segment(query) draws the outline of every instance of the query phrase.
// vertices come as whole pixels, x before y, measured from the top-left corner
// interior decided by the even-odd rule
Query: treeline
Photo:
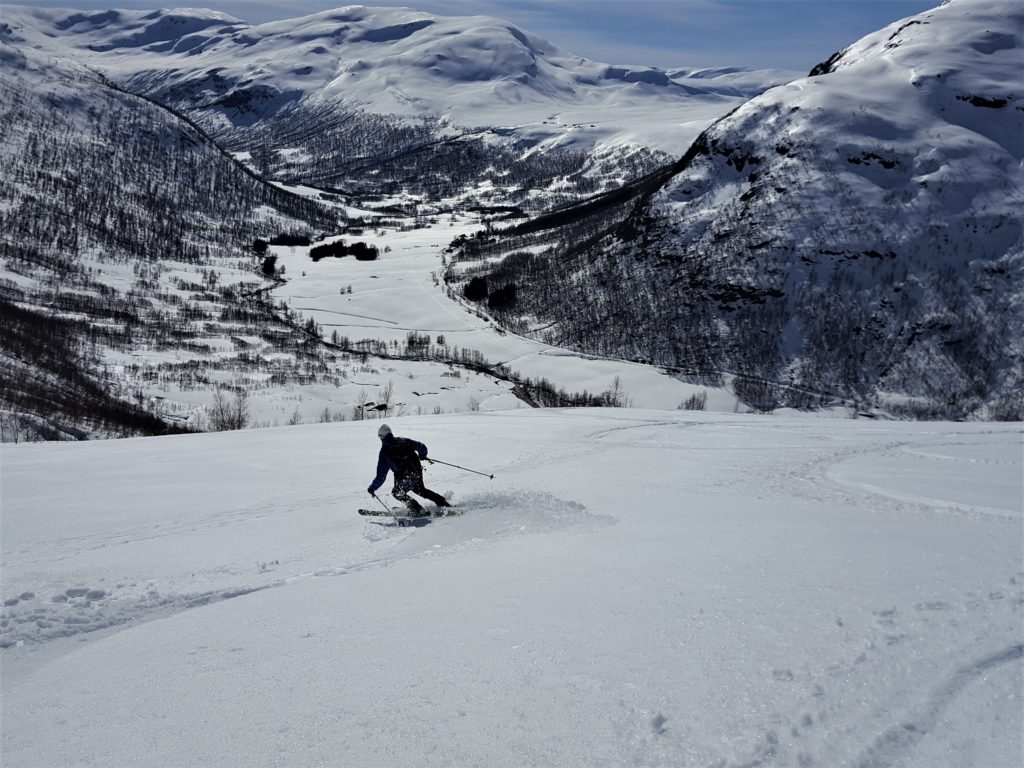
[[[479,350],[448,345],[443,335],[436,336],[436,340],[428,334],[410,331],[403,344],[397,340],[365,339],[354,341],[335,332],[330,339],[331,346],[351,354],[371,355],[382,358],[431,361],[480,372],[514,384],[513,393],[532,407],[620,407],[628,404],[628,398],[617,380],[612,388],[602,393],[571,392],[543,378],[522,377],[506,364],[491,364]]]

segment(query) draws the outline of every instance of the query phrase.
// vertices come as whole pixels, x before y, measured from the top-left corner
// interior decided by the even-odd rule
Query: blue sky
[[[404,6],[446,15],[488,15],[506,19],[574,53],[609,63],[654,65],[666,68],[717,66],[777,67],[804,71],[865,34],[897,20],[937,6],[940,0],[371,0],[365,5]],[[252,23],[299,16],[349,4],[344,0],[190,0],[183,4],[220,10]],[[151,8],[174,6],[166,1],[108,0],[45,0],[28,4],[83,8]]]

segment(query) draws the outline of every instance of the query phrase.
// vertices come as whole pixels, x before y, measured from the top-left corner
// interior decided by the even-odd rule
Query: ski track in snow
[[[40,643],[132,624],[260,591],[278,584],[183,594],[163,594],[150,582],[143,594],[132,597],[118,596],[126,592],[137,592],[136,585],[119,584],[108,592],[105,588],[82,586],[70,587],[60,593],[51,588],[39,595],[31,591],[22,592],[19,596],[5,600],[5,610],[0,616],[0,648],[9,648],[29,643]]]
[[[822,428],[819,424],[718,416],[711,422],[683,415],[611,410],[570,441],[525,438],[515,428],[519,413],[487,415],[497,429],[509,419],[508,446],[494,471],[507,481],[495,491],[482,484],[456,500],[465,515],[426,521],[422,527],[399,529],[371,519],[349,520],[354,539],[363,543],[311,570],[271,562],[258,576],[221,589],[176,593],[144,580],[59,584],[44,579],[7,598],[0,623],[0,646],[37,645],[133,624],[262,592],[418,561],[472,554],[513,538],[575,531],[585,535],[622,522],[561,494],[514,486],[516,478],[549,466],[569,473],[575,465],[592,465],[622,449],[672,456],[669,464],[687,475],[683,512],[702,498],[772,501],[826,510],[849,509],[861,518],[928,523],[950,516],[1019,535],[1020,511],[935,499],[891,482],[911,482],[902,473],[904,462],[975,482],[993,467],[1003,479],[1020,466],[1018,433],[999,431],[999,438],[946,425],[931,431]],[[974,701],[983,685],[1013,690],[1021,674],[1024,643],[999,644],[1019,634],[1024,604],[1024,571],[1018,570],[985,590],[959,590],[946,579],[920,588],[921,599],[883,602],[884,592],[867,592],[879,602],[834,603],[818,630],[829,642],[821,647],[748,651],[736,660],[762,698],[701,722],[726,729],[717,736],[696,732],[673,698],[644,697],[642,690],[619,692],[606,678],[567,671],[561,680],[537,679],[542,686],[567,686],[584,700],[605,701],[610,732],[594,736],[617,746],[612,765],[700,765],[718,768],[832,768],[914,768],[942,736],[949,713]],[[21,570],[126,543],[180,533],[202,533],[264,517],[330,505],[337,497],[326,494],[283,503],[279,499],[171,520],[159,532],[142,527],[119,531],[117,538],[81,536],[27,544],[13,554]],[[681,616],[683,636],[724,624],[749,632],[752,643],[771,636],[773,608],[742,594],[716,597],[714,580],[697,587],[708,592],[708,614]],[[555,411],[547,419],[565,430],[575,417]],[[897,470],[885,479],[872,476],[888,465]],[[835,593],[853,599],[855,587]],[[640,657],[657,666],[657,656]]]
[[[892,460],[904,455],[923,461],[935,461],[950,465],[963,464],[977,466],[1022,467],[1022,460],[998,460],[973,457],[961,458],[938,453],[938,449],[955,446],[971,446],[977,443],[956,441],[960,433],[953,432],[939,436],[857,445],[836,444],[816,446],[809,458],[791,453],[754,459],[754,464],[758,471],[747,475],[757,480],[748,487],[760,497],[789,498],[793,497],[835,504],[837,500],[853,505],[870,499],[875,510],[887,513],[953,513],[976,519],[989,517],[1010,522],[1020,520],[1024,509],[1010,510],[933,498],[923,494],[903,492],[849,476],[848,467],[860,458],[867,457],[876,460],[881,456]],[[711,479],[693,489],[702,493],[732,493],[738,483],[746,483],[743,477],[729,477],[726,483]],[[1018,439],[997,443],[987,442],[988,447],[1004,447],[1008,456],[1021,453],[1022,441]],[[648,426],[686,428],[676,422],[653,422]],[[614,434],[618,430],[613,428],[594,436],[600,438]],[[638,429],[648,425],[621,428]],[[956,471],[956,466],[949,466],[948,471]],[[975,437],[978,432],[966,433]]]
[[[89,535],[56,538],[51,542],[29,541],[25,547],[5,557],[5,565],[22,567],[39,563],[58,562],[79,556],[84,552],[103,549],[120,544],[159,540],[175,534],[187,533],[227,527],[243,521],[257,520],[289,511],[290,507],[278,499],[262,503],[233,508],[217,513],[201,510],[193,517],[121,529],[111,538]],[[304,499],[304,506],[327,504],[335,500],[335,496],[315,496]],[[23,555],[26,559],[20,559],[17,555]]]
[[[1015,667],[999,674],[1016,674],[1019,678],[1022,670],[1012,663],[1021,661],[1024,656],[1024,645],[1018,644],[979,659],[975,662],[954,671],[947,683],[931,694],[920,711],[913,717],[884,732],[857,760],[856,768],[888,768],[894,765],[903,753],[908,751],[941,724],[942,715],[952,701],[969,685],[982,676],[1008,665]]]
[[[862,445],[816,446],[810,459],[788,453],[767,455],[754,461],[757,471],[745,473],[754,483],[732,474],[725,484],[713,478],[691,489],[699,493],[734,493],[746,484],[752,496],[799,499],[863,507],[866,498],[874,510],[885,515],[954,513],[970,519],[1019,523],[1023,509],[1015,511],[959,503],[903,492],[846,477],[843,470],[858,458],[887,459],[900,456],[943,463],[1021,467],[1022,458],[1002,459],[960,458],[942,453],[941,449],[978,444],[957,439],[962,434],[954,431],[940,435]],[[777,716],[777,722],[743,758],[715,762],[716,768],[758,768],[779,764],[780,750],[795,757],[796,762],[782,761],[803,768],[837,764],[820,760],[800,747],[819,724],[841,715],[840,708],[827,703],[831,680],[865,675],[865,670],[883,668],[896,662],[902,651],[897,648],[928,636],[936,622],[934,615],[950,614],[949,624],[956,626],[965,613],[984,626],[1007,622],[1020,624],[1024,605],[1024,570],[1010,577],[1005,589],[995,589],[984,596],[966,593],[960,605],[939,601],[919,603],[902,612],[894,606],[876,611],[877,626],[851,645],[852,651],[847,661],[830,665],[825,677],[786,667],[774,667],[770,674],[777,683],[788,686],[795,683],[812,692],[798,717]],[[976,679],[1006,666],[999,674],[1020,676],[1021,671],[1014,663],[1024,658],[1024,645],[1017,644],[950,671],[948,680],[908,713],[908,718],[882,733],[857,759],[856,768],[889,768],[901,764],[898,759],[941,726],[943,711]],[[692,429],[701,425],[658,420],[612,427],[590,433],[592,441],[631,439],[632,433],[657,429],[663,446],[679,448],[681,443],[663,440],[667,431]],[[1006,456],[1020,456],[1021,440],[1015,439],[999,443],[987,442],[986,446],[1006,449]],[[659,712],[651,723],[655,738],[667,733],[665,716]],[[978,440],[978,432],[962,433]],[[746,424],[731,427],[758,430]]]
[[[836,487],[874,497],[894,510],[912,510],[920,512],[941,512],[954,513],[977,519],[989,517],[1010,521],[1021,520],[1022,509],[1013,511],[976,504],[967,504],[931,497],[924,494],[903,492],[846,476],[844,470],[851,459],[864,454],[860,452],[853,452],[842,461],[831,464],[825,473],[825,479]],[[887,445],[882,454],[896,463],[907,458],[917,462],[936,462],[947,465],[949,470],[955,472],[961,464],[971,468],[982,466],[1007,467],[1021,467],[1021,460],[1007,460],[971,457],[958,457],[940,453],[938,449],[972,445],[972,443],[956,441],[957,433],[953,433],[940,439],[924,442],[897,442]],[[1021,452],[1021,442],[1017,440],[997,443],[987,442],[988,447],[1004,448],[1008,457]]]
[[[362,538],[384,550],[357,562],[300,573],[257,585],[245,585],[224,589],[187,593],[161,593],[154,582],[91,586],[61,585],[29,588],[5,599],[0,618],[0,648],[48,641],[148,620],[273,588],[287,586],[307,578],[337,576],[373,568],[389,567],[403,560],[453,554],[509,536],[542,533],[560,529],[600,527],[615,523],[611,517],[592,514],[579,502],[565,501],[539,491],[523,490],[471,494],[459,502],[463,516],[422,520],[420,525],[400,528],[367,518]],[[240,509],[199,526],[183,522],[166,526],[158,533],[123,531],[119,543],[136,542],[262,517],[281,507],[269,503],[262,508]],[[71,557],[84,550],[105,548],[118,542],[73,538],[58,542],[58,554],[51,555],[56,561]],[[277,563],[257,565],[258,569],[270,571]],[[37,563],[40,559],[31,559],[20,564]]]
[[[772,729],[766,733],[762,742],[751,750],[750,756],[737,762],[722,761],[723,768],[750,768],[773,765],[782,744],[785,752],[795,758],[795,764],[785,759],[784,764],[805,768],[839,765],[844,749],[842,745],[830,746],[826,737],[825,748],[834,755],[824,759],[814,756],[809,745],[818,729],[843,717],[845,702],[833,698],[837,684],[855,681],[857,686],[864,686],[876,676],[885,674],[887,669],[911,663],[904,656],[914,655],[913,645],[938,629],[941,622],[956,626],[965,614],[980,624],[998,623],[1003,618],[989,608],[1002,604],[1011,588],[1016,594],[1009,608],[1019,624],[1023,601],[1020,591],[1024,576],[1024,571],[1009,580],[1007,593],[994,592],[984,598],[967,594],[960,605],[945,603],[916,604],[906,614],[894,607],[875,612],[875,626],[847,645],[849,656],[832,664],[822,673],[779,667],[771,669],[772,678],[783,687],[796,686],[810,693],[795,709],[795,715],[776,714]],[[1024,645],[1016,644],[950,670],[944,683],[935,689],[922,692],[923,700],[909,706],[905,717],[884,732],[856,758],[855,768],[892,768],[922,740],[935,734],[943,726],[943,713],[965,689],[980,678],[997,674],[1020,680],[1022,669],[1013,663],[1024,659]],[[937,615],[949,615],[945,621],[933,619]],[[907,767],[920,765],[911,759]]]

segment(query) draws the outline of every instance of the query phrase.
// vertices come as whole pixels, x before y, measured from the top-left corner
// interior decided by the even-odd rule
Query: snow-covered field
[[[457,237],[480,229],[477,217],[443,214],[433,226],[409,230],[383,229],[337,238],[349,244],[362,241],[378,248],[381,253],[376,261],[357,261],[354,257],[326,258],[313,263],[305,247],[273,246],[272,250],[289,281],[271,292],[275,302],[283,302],[304,318],[318,322],[328,340],[334,332],[353,340],[376,339],[404,346],[410,332],[428,336],[433,344],[440,336],[448,346],[480,352],[489,364],[503,364],[521,378],[547,379],[568,391],[598,394],[612,388],[617,377],[628,403],[640,407],[675,408],[695,394],[705,393],[709,410],[734,411],[738,399],[724,387],[706,387],[681,381],[652,366],[592,357],[507,333],[478,312],[472,303],[454,301],[444,293],[442,251]],[[358,388],[366,389],[371,398],[390,382],[407,413],[466,411],[469,398],[474,398],[483,410],[503,410],[520,403],[509,392],[510,386],[472,374],[455,384],[444,367],[390,360],[373,374],[353,377],[337,398],[343,402],[354,399]],[[314,400],[306,406],[312,419],[322,404]]]
[[[23,444],[2,446],[2,763],[6,768],[48,766],[761,766],[1018,768],[1022,755],[1022,431],[1020,425],[913,423],[619,409],[556,411],[522,410],[392,419],[394,431],[426,441],[433,457],[495,474],[494,480],[438,465],[428,468],[427,485],[454,494],[466,515],[399,530],[356,516],[376,461],[375,422],[352,422],[203,435],[67,444]]]

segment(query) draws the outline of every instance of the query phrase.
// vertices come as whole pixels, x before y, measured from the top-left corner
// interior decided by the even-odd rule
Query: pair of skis
[[[408,514],[407,510],[390,508],[372,509],[357,509],[358,514],[369,517],[385,517],[393,519],[398,527],[403,527],[421,525],[435,518],[457,516],[462,514],[462,510],[451,507],[444,507],[421,515],[415,516]]]
[[[358,514],[369,517],[385,517],[392,518],[398,526],[423,525],[433,518],[440,517],[458,516],[462,514],[462,510],[449,506],[436,508],[433,512],[424,512],[419,515],[408,514],[407,510],[388,507],[371,489],[370,493],[380,504],[382,509],[369,509],[361,508],[357,510]],[[441,464],[487,477],[493,480],[494,475],[436,459],[426,459],[431,463]]]

